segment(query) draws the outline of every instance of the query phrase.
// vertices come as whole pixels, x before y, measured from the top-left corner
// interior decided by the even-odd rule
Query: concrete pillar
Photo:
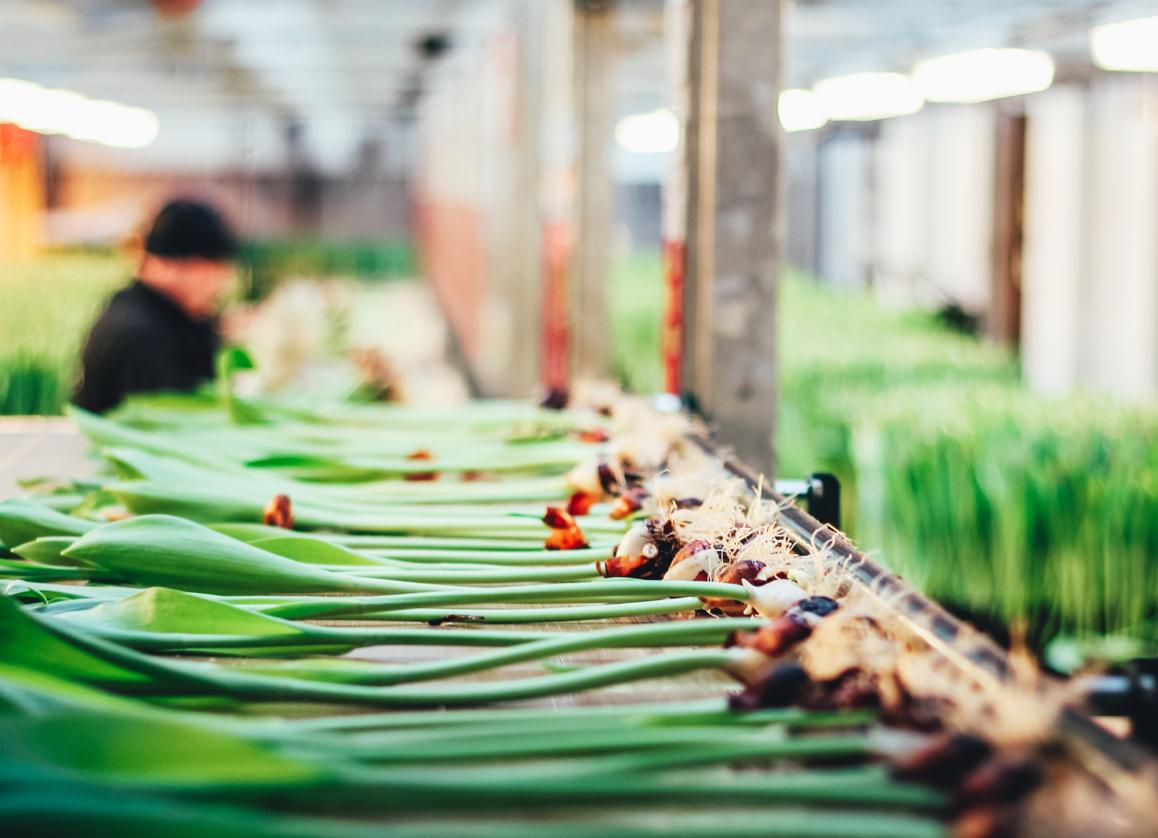
[[[570,357],[575,319],[573,310],[573,257],[575,234],[575,196],[577,175],[578,137],[575,118],[574,81],[575,14],[572,0],[523,0],[531,5],[541,6],[544,53],[541,80],[536,90],[540,98],[540,168],[537,187],[541,229],[540,273],[542,294],[540,356],[540,384],[548,390],[567,388],[571,371]]]
[[[570,287],[571,373],[578,378],[604,378],[607,372],[608,334],[605,295],[613,221],[613,192],[609,158],[614,98],[613,78],[617,47],[613,4],[599,0],[581,0],[575,4],[574,33],[574,97],[578,136],[574,246]]]
[[[776,401],[775,326],[777,278],[782,254],[781,171],[782,137],[777,114],[782,52],[781,8],[778,0],[698,0],[692,3],[688,45],[688,102],[684,152],[688,186],[683,385],[717,426],[719,438],[754,467],[771,475]]]
[[[991,283],[990,304],[985,320],[986,332],[990,340],[1016,349],[1020,339],[1021,304],[1025,147],[1025,115],[1013,109],[1000,108],[997,113],[994,159],[993,228],[990,279]]]
[[[490,220],[494,242],[492,267],[495,291],[484,318],[489,327],[483,349],[487,356],[486,393],[524,397],[535,394],[540,374],[538,353],[527,349],[539,346],[542,302],[540,176],[543,163],[541,141],[544,104],[544,67],[549,59],[545,18],[551,11],[548,4],[526,0],[513,6],[513,26],[502,45],[503,87],[509,86],[509,98],[500,98],[504,112],[498,144],[503,147],[502,201]]]

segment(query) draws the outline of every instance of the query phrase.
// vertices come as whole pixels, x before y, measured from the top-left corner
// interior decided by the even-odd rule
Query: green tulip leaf
[[[57,511],[43,505],[20,498],[13,498],[0,503],[0,544],[12,547],[46,536],[79,536],[96,528],[98,524]]]
[[[218,635],[242,635],[265,636],[293,634],[301,631],[291,622],[268,616],[196,594],[166,588],[152,587],[120,600],[105,602],[87,609],[60,614],[58,618],[81,624],[91,624],[124,631]]]
[[[390,566],[390,562],[384,561],[358,553],[328,541],[303,535],[293,534],[283,530],[280,536],[259,539],[249,542],[256,547],[296,561],[311,564],[364,566]]]
[[[62,552],[76,542],[76,538],[71,536],[46,536],[24,543],[13,548],[12,552],[24,559],[31,562],[43,565],[51,565],[65,567],[84,566],[74,558],[64,556]]]
[[[4,649],[4,664],[43,671],[60,677],[81,680],[87,683],[122,684],[144,684],[151,680],[149,675],[80,647],[55,633],[25,612],[9,597],[0,597],[0,648]]]
[[[156,713],[148,715],[73,711],[32,718],[0,719],[0,734],[7,756],[17,756],[31,765],[45,764],[88,780],[146,785],[150,788],[212,786],[224,784],[283,784],[288,781],[306,781],[321,778],[321,771],[276,753],[261,744],[211,728]]]
[[[63,553],[108,570],[139,585],[166,587],[205,593],[247,593],[353,591],[370,584],[311,567],[233,539],[193,522],[166,515],[145,515],[100,527],[87,534]]]

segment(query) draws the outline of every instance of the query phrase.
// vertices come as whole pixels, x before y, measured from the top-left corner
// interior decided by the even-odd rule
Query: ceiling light
[[[667,108],[625,117],[617,124],[614,134],[617,144],[627,151],[642,154],[667,153],[675,150],[679,146],[680,130],[679,120],[671,110]]]
[[[152,143],[159,131],[159,123],[155,114],[148,110],[107,101],[91,101],[98,117],[89,121],[87,129],[89,136],[81,137],[73,136],[79,139],[91,139],[109,146],[123,148],[142,148]]]
[[[973,103],[1042,91],[1051,85],[1054,74],[1054,62],[1049,55],[1041,51],[1009,48],[989,48],[967,51],[921,61],[914,68],[913,79],[920,93],[930,102]]]
[[[40,86],[30,82],[18,79],[0,78],[0,123],[17,123],[30,113],[35,106],[35,100],[44,89]]]
[[[864,121],[914,113],[923,106],[923,98],[910,78],[904,74],[885,72],[864,72],[821,80],[814,85],[813,90],[829,120],[835,121],[844,120]]]
[[[159,130],[158,119],[152,111],[111,101],[95,100],[73,91],[45,88],[31,82],[17,79],[0,79],[0,123],[12,123],[24,129],[44,134],[62,134],[74,139],[97,142],[108,146],[124,148],[141,148],[153,142]]]
[[[1090,32],[1090,51],[1095,65],[1103,70],[1143,72],[1158,72],[1158,16],[1093,26]]]
[[[793,132],[817,129],[826,124],[828,120],[819,97],[810,90],[800,89],[787,89],[780,93],[778,101],[778,115],[783,129],[787,132]]]
[[[65,90],[42,88],[26,99],[23,113],[17,116],[15,123],[24,129],[46,134],[58,134],[67,133],[77,122],[85,106],[86,98],[77,93]]]

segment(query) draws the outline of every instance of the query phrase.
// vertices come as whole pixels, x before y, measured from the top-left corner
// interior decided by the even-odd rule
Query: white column
[[[886,300],[903,305],[910,305],[920,301],[920,287],[925,277],[925,244],[929,219],[927,193],[928,148],[923,114],[885,120],[881,125],[874,162],[876,183],[874,209],[877,220],[872,252],[874,292]]]
[[[990,248],[992,227],[995,121],[992,107],[984,105],[930,106],[922,116],[929,120],[929,199],[927,205],[930,220],[927,273],[934,299],[959,303],[967,310],[980,314],[987,308],[990,291]]]
[[[1086,114],[1083,89],[1072,86],[1060,86],[1027,99],[1026,169],[1023,262],[1022,339],[1021,349],[1023,374],[1031,387],[1046,394],[1062,394],[1074,387],[1078,382],[1081,317],[1083,242],[1085,225],[1083,185],[1085,165],[1084,121]]]
[[[874,200],[872,191],[874,140],[865,133],[871,129],[845,130],[827,138],[821,143],[818,156],[819,227],[818,272],[825,282],[842,287],[859,288],[864,286],[870,275],[869,267],[873,249],[872,214]]]
[[[775,347],[775,297],[782,250],[781,175],[782,136],[776,111],[780,87],[782,31],[780,3],[767,0],[704,0],[694,3],[689,44],[689,89],[691,94],[685,151],[688,170],[687,281],[685,287],[684,382],[719,428],[719,437],[754,467],[771,474],[776,400]]]
[[[1158,81],[1149,77],[1116,77],[1101,79],[1088,88],[1060,87],[1028,100],[1022,360],[1025,378],[1036,390],[1058,395],[1076,389],[1105,394],[1127,402],[1142,402],[1158,394],[1158,206]]]
[[[1088,123],[1090,134],[1087,222],[1089,231],[1086,276],[1080,308],[1084,323],[1079,369],[1083,383],[1092,389],[1133,403],[1158,394],[1158,80],[1140,75],[1104,79],[1090,88]]]

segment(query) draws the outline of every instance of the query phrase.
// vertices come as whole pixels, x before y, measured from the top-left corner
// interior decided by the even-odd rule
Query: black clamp
[[[1132,724],[1132,737],[1138,741],[1153,747],[1158,747],[1158,658],[1145,658],[1132,661],[1119,673],[1093,677],[1087,682],[1086,699],[1089,711],[1094,715],[1128,717]]]
[[[796,499],[803,499],[810,515],[821,523],[839,529],[841,522],[841,496],[840,482],[834,475],[827,473],[813,473],[807,480],[795,479],[775,480],[775,489],[779,494]]]

